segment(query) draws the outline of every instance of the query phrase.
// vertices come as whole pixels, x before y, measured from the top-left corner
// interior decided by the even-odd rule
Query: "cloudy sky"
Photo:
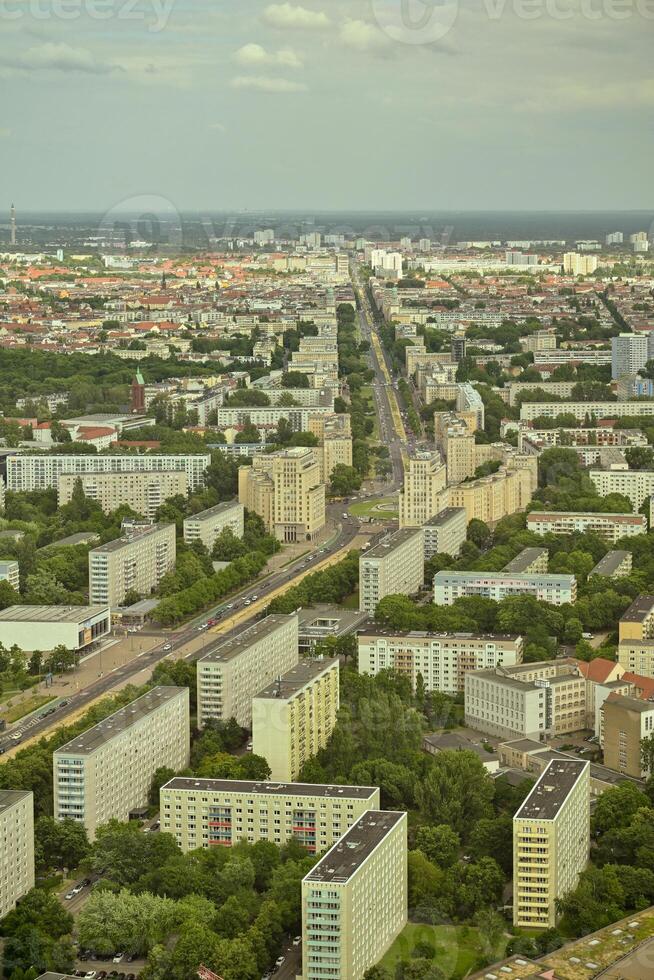
[[[0,0],[0,153],[3,208],[14,198],[19,209],[109,209],[149,194],[179,209],[623,209],[652,207],[654,143],[654,0],[297,0]]]

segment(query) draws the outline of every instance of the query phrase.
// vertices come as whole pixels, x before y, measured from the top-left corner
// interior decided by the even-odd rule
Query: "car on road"
[[[124,952],[118,952],[114,955],[113,959],[113,963],[121,963],[125,955]]]
[[[165,651],[168,651],[172,649],[172,644],[170,643],[165,643],[162,649]]]
[[[75,897],[76,893],[72,888],[70,891],[66,893],[65,898],[65,900],[71,900]]]
[[[284,955],[280,955],[276,960],[275,963],[275,967],[277,970],[282,966],[285,961],[286,957]]]
[[[250,599],[246,599],[244,603],[245,606],[249,606],[251,604],[251,600]]]

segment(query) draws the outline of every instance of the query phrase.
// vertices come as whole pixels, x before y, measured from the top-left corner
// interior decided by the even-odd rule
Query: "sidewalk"
[[[55,677],[52,685],[46,689],[44,683],[38,685],[38,693],[47,693],[57,697],[69,696],[86,687],[100,677],[136,659],[141,653],[145,653],[161,642],[163,636],[142,635],[140,632],[123,637],[114,638],[105,647],[90,655],[75,669]]]

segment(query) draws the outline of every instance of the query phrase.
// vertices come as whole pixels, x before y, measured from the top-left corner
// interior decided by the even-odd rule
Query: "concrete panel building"
[[[573,414],[578,421],[582,422],[588,417],[593,416],[597,419],[604,419],[636,416],[649,417],[654,416],[654,400],[649,402],[643,401],[612,402],[608,401],[594,402],[575,401],[557,402],[523,402],[520,411],[520,419],[525,420],[532,420],[544,416],[555,418],[560,414]],[[579,352],[572,351],[577,355],[580,362],[588,362],[588,351]],[[550,357],[544,356],[544,363],[548,361]],[[610,353],[605,360],[610,361]],[[535,357],[537,368],[538,361]]]
[[[34,834],[33,795],[31,791],[16,791],[0,789],[0,920],[15,907],[17,902],[35,886]]]
[[[244,505],[235,500],[221,503],[184,519],[183,526],[184,541],[189,544],[199,540],[211,552],[216,540],[224,530],[230,529],[236,538],[242,538],[244,531]]]
[[[211,461],[211,454],[155,454],[147,453],[76,455],[54,455],[25,453],[7,457],[7,486],[8,490],[28,492],[58,487],[59,479],[64,474],[82,475],[92,473],[164,472],[174,470],[184,471],[187,476],[188,492],[195,491],[203,485],[205,472]]]
[[[625,639],[620,642],[618,649],[618,663],[626,670],[642,676],[654,678],[654,639],[630,640]]]
[[[317,658],[299,662],[257,694],[252,700],[252,731],[253,753],[265,757],[271,769],[271,780],[289,782],[296,780],[305,762],[326,746],[335,726],[339,703],[339,658]]]
[[[601,470],[591,469],[589,475],[599,495],[604,497],[612,493],[621,494],[629,498],[633,506],[634,514],[638,512],[644,502],[654,494],[654,470]]]
[[[358,672],[374,675],[383,670],[392,669],[410,678],[414,690],[418,675],[422,675],[426,691],[439,691],[452,695],[463,692],[466,672],[518,664],[522,661],[523,642],[521,636],[495,635],[477,635],[466,633],[431,633],[416,631],[402,632],[369,626],[358,635]]]
[[[629,575],[632,569],[632,553],[624,550],[612,550],[607,553],[594,567],[589,573],[589,577],[596,575],[611,578],[617,578]]]
[[[424,556],[426,562],[437,553],[449,554],[454,557],[458,556],[466,538],[467,524],[466,512],[464,508],[456,507],[446,507],[427,521],[423,526],[424,542]]]
[[[6,581],[17,591],[19,590],[20,580],[19,565],[18,561],[12,560],[4,560],[0,562],[0,581]]]
[[[590,846],[590,763],[573,760],[551,762],[513,818],[514,883],[513,920],[515,926],[523,928],[553,928],[556,924],[556,900],[575,888],[579,877],[588,862]]]
[[[122,605],[128,592],[134,591],[142,595],[149,595],[159,584],[166,573],[174,569],[176,558],[176,528],[174,524],[162,524],[135,529],[120,538],[89,551],[89,602],[94,603],[107,603],[112,609]]]
[[[399,495],[399,524],[400,528],[421,526],[439,511],[441,498],[440,493],[446,485],[446,467],[439,452],[418,452],[410,458],[404,472],[404,485]]]
[[[112,819],[127,821],[132,810],[146,806],[153,775],[157,769],[164,766],[176,771],[187,768],[190,756],[189,688],[171,687],[156,687],[57,749],[53,755],[54,819],[61,820],[70,817],[84,824],[91,840],[99,826]]]
[[[298,663],[298,616],[294,615],[271,615],[249,627],[236,637],[220,641],[198,660],[197,675],[198,726],[203,727],[209,719],[228,721],[233,716],[241,727],[250,728],[252,723],[252,700],[264,684],[268,684]]]
[[[619,620],[619,639],[620,645],[627,641],[640,641],[654,638],[654,595],[640,595],[632,603]]]
[[[61,507],[70,502],[78,480],[86,497],[99,503],[104,513],[110,513],[121,506],[126,505],[145,518],[152,519],[161,505],[169,498],[178,495],[186,496],[188,491],[188,480],[186,472],[181,469],[157,472],[130,471],[119,473],[105,473],[61,474],[58,483],[58,502]]]
[[[161,830],[173,835],[184,852],[200,847],[209,848],[216,846],[230,847],[245,839],[251,843],[267,840],[281,847],[294,837],[311,853],[320,853],[333,845],[366,811],[379,809],[379,789],[375,787],[205,779],[176,777],[161,788],[160,795]]]
[[[321,470],[312,448],[295,447],[269,455],[254,457],[252,467],[239,467],[239,501],[247,508],[256,512],[263,520],[267,530],[283,542],[312,541],[325,525],[325,486],[321,479]]]
[[[395,532],[366,552],[361,554],[359,561],[359,602],[361,610],[373,616],[379,602],[387,595],[396,594],[410,595],[417,592],[423,584],[424,576],[424,536],[421,528],[415,529],[407,528]]]
[[[539,535],[551,534],[562,535],[591,532],[600,535],[613,543],[623,537],[647,533],[647,521],[644,515],[638,514],[595,513],[583,512],[549,512],[531,511],[527,516],[527,529]]]
[[[0,611],[0,643],[9,648],[15,644],[23,650],[51,650],[60,644],[78,653],[111,633],[111,617],[109,607],[101,603],[96,605],[82,606],[41,606],[21,605],[11,606]]]
[[[407,923],[407,813],[371,810],[361,817],[302,880],[302,980],[323,980],[328,977],[338,980],[361,980],[367,969],[377,963]]]
[[[643,765],[641,753],[641,741],[654,733],[654,702],[612,692],[604,701],[601,707],[604,757],[604,765],[626,775],[638,778],[649,776],[649,772]]]
[[[509,562],[504,567],[502,571],[508,573],[531,574],[542,574],[547,573],[548,567],[549,553],[546,548],[530,547],[525,548]]]
[[[574,603],[576,599],[576,580],[574,575],[565,574],[492,572],[463,572],[444,570],[434,575],[434,602],[438,605],[451,605],[460,597],[473,595],[486,597],[499,602],[508,597],[516,595],[531,595],[542,601],[555,605]]]

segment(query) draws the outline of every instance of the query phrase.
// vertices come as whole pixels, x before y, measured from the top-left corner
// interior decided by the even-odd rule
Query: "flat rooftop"
[[[469,581],[492,581],[517,580],[525,582],[541,582],[550,583],[557,582],[562,585],[571,587],[575,582],[575,576],[570,574],[549,573],[537,572],[533,573],[509,572],[503,570],[499,572],[489,571],[454,571],[445,569],[436,573],[434,577],[434,583],[449,580],[464,582]]]
[[[615,707],[638,713],[646,713],[654,710],[654,702],[612,692],[605,700],[603,706],[610,707]]]
[[[617,513],[573,512],[545,512],[531,511],[527,516],[527,523],[534,522],[541,520],[551,520],[556,521],[563,518],[571,518],[569,519],[581,518],[589,520],[600,519],[604,519],[622,523],[644,524],[646,521],[645,515],[641,515]]]
[[[424,527],[430,527],[439,526],[446,523],[462,514],[465,514],[465,508],[451,507],[447,507],[431,518],[425,523]]]
[[[136,544],[147,538],[166,530],[171,527],[176,527],[172,524],[158,524],[150,526],[137,528],[130,533],[122,536],[91,550],[90,554],[102,554],[115,552],[131,545]]]
[[[406,812],[382,811],[371,811],[366,812],[327,853],[305,877],[303,881],[310,882],[345,883],[352,877],[388,834],[402,819],[406,820]]]
[[[55,751],[54,756],[71,755],[90,755],[107,742],[126,731],[131,727],[154,712],[164,704],[174,699],[184,692],[188,692],[188,688],[158,686],[112,714],[98,724],[79,735]]]
[[[361,555],[361,560],[372,559],[377,559],[387,557],[393,550],[404,545],[408,541],[422,533],[422,528],[404,528],[393,533],[369,550]]]
[[[7,810],[14,806],[25,798],[32,795],[31,791],[15,790],[0,790],[0,816]]]
[[[319,631],[323,630],[332,632],[336,635],[340,635],[364,624],[368,619],[368,614],[357,610],[347,609],[337,606],[322,604],[301,609],[298,613],[298,622],[300,634],[307,633],[313,630]]]
[[[333,658],[314,658],[300,661],[293,667],[279,678],[268,685],[254,697],[258,698],[286,700],[292,697],[300,691],[308,684],[334,665],[338,663],[338,657]]]
[[[654,596],[650,595],[639,595],[632,603],[622,616],[619,622],[633,622],[637,623],[642,622],[651,614],[654,612]]]
[[[561,760],[553,760],[547,767],[540,777],[532,790],[515,815],[515,819],[535,819],[552,820],[557,816],[566,800],[584,771],[590,765],[587,761]]]
[[[108,612],[108,605],[97,605],[76,606],[16,605],[8,607],[0,611],[0,622],[31,622],[54,623],[68,623],[81,624],[94,617]]]
[[[185,519],[185,523],[197,521],[201,522],[212,519],[220,515],[235,509],[243,508],[237,499],[220,503],[210,508],[189,516]]]
[[[368,625],[358,633],[361,638],[370,637],[383,637],[412,640],[418,640],[423,639],[432,640],[467,641],[465,640],[515,642],[522,638],[516,634],[480,634],[468,632],[449,632],[439,633],[415,630],[405,631],[374,625]]]
[[[269,796],[306,796],[327,798],[338,797],[367,800],[377,792],[377,787],[329,784],[280,783],[276,782],[217,779],[198,779],[190,777],[175,777],[162,787],[169,790],[223,793],[238,792]]]
[[[607,553],[594,567],[588,575],[596,574],[609,576],[615,572],[625,560],[630,557],[631,552],[624,550],[612,550]]]
[[[283,614],[273,614],[254,624],[237,636],[225,640],[221,640],[202,657],[198,659],[198,664],[209,662],[226,662],[238,656],[253,645],[265,639],[297,617],[293,614],[289,615]]]

